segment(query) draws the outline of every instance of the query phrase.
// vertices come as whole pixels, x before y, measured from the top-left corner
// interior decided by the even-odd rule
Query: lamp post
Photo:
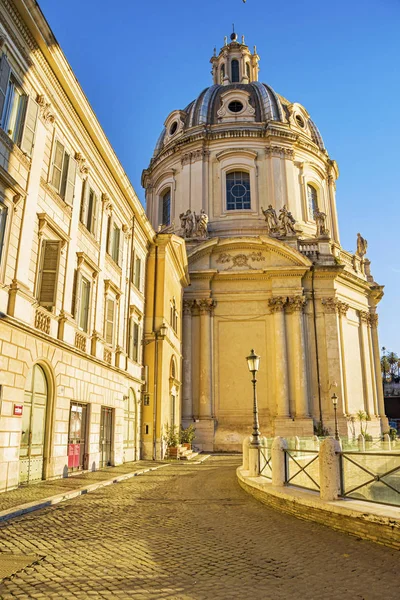
[[[257,447],[260,446],[260,435],[258,416],[257,396],[256,389],[256,374],[259,368],[260,356],[256,355],[252,348],[250,355],[246,358],[249,370],[252,374],[253,392],[253,426],[252,441],[252,445]]]
[[[331,398],[333,405],[334,409],[335,423],[335,439],[339,441],[340,440],[339,435],[338,425],[337,414],[337,410],[338,398],[336,394],[337,393],[334,393]]]

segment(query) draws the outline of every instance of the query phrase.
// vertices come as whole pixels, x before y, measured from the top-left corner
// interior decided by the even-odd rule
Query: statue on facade
[[[325,236],[329,236],[329,232],[325,225],[326,219],[326,214],[319,210],[317,207],[314,211],[314,219],[316,223],[316,229],[317,227],[316,233],[317,237]]]
[[[268,205],[268,209],[264,210],[261,206],[261,209],[264,215],[267,227],[268,233],[271,236],[279,234],[279,224],[276,212],[272,205]]]
[[[296,231],[294,227],[296,222],[293,216],[290,211],[288,211],[285,204],[281,210],[280,208],[279,220],[281,224],[280,227],[281,231],[280,232],[282,236],[296,235]]]
[[[366,252],[367,252],[368,244],[367,240],[362,237],[360,233],[358,233],[357,236],[357,247],[356,254],[362,258],[365,256]]]
[[[201,214],[197,215],[194,212],[195,224],[195,235],[198,237],[202,238],[206,238],[207,237],[208,227],[208,223],[209,219],[207,214],[205,213],[204,209],[201,209],[200,213]]]
[[[194,224],[194,215],[189,208],[185,213],[181,213],[179,216],[181,223],[181,227],[183,231],[185,239],[186,238],[190,238],[193,236]]]

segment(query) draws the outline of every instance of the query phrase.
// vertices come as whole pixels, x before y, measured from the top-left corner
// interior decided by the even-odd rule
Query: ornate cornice
[[[52,105],[44,94],[38,94],[36,100],[40,108],[40,116],[42,120],[45,124],[54,124],[56,117],[52,109]]]
[[[285,158],[293,161],[294,159],[294,150],[291,148],[284,147],[280,146],[268,146],[265,148],[265,152],[266,156],[270,157],[274,157]]]
[[[76,152],[75,155],[75,159],[78,165],[79,170],[82,175],[87,175],[89,171],[89,167],[86,162],[86,158],[80,152]]]
[[[203,160],[208,158],[210,154],[210,151],[204,148],[202,148],[183,154],[181,157],[181,162],[182,166],[183,166],[187,164],[196,162],[199,160]]]

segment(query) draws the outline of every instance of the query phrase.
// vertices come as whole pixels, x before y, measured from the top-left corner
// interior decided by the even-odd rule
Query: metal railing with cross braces
[[[314,450],[296,449],[285,449],[285,485],[296,485],[294,486],[315,491],[320,491],[319,478],[319,463],[318,465],[319,456],[318,451]],[[298,470],[294,473],[291,472],[291,466]]]
[[[388,505],[400,506],[400,453],[394,452],[349,452],[340,452],[341,493],[341,497],[356,499]]]
[[[264,477],[272,481],[272,458],[271,454],[268,458],[268,452],[267,447],[260,447],[260,476]]]

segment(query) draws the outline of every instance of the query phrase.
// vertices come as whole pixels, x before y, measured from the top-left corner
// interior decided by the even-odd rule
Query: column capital
[[[338,301],[337,304],[337,310],[340,316],[346,316],[348,311],[350,307],[349,304],[346,303],[342,301]]]
[[[370,324],[370,313],[367,311],[360,311],[362,310],[358,311],[358,312],[360,320],[363,323]]]
[[[286,298],[282,296],[276,296],[278,297],[273,297],[269,299],[268,300],[268,305],[270,309],[271,313],[279,312],[284,310],[284,307],[286,303]]]
[[[288,297],[287,302],[285,305],[286,312],[291,313],[297,312],[298,311],[302,311],[307,301],[305,296],[301,295],[294,295],[296,296]]]
[[[211,313],[215,307],[216,305],[216,301],[210,298],[206,298],[208,299],[200,299],[195,301],[195,305],[199,308],[201,314],[207,313]]]
[[[333,297],[329,297],[325,298],[321,298],[323,299],[321,300],[324,310],[325,313],[330,314],[336,313],[338,310],[338,302],[337,298]]]
[[[183,302],[183,315],[190,316],[192,315],[193,308],[195,307],[196,303],[196,301],[194,300],[190,300],[184,299]]]
[[[370,313],[369,316],[369,323],[371,327],[377,328],[378,324],[378,315],[376,314]]]

